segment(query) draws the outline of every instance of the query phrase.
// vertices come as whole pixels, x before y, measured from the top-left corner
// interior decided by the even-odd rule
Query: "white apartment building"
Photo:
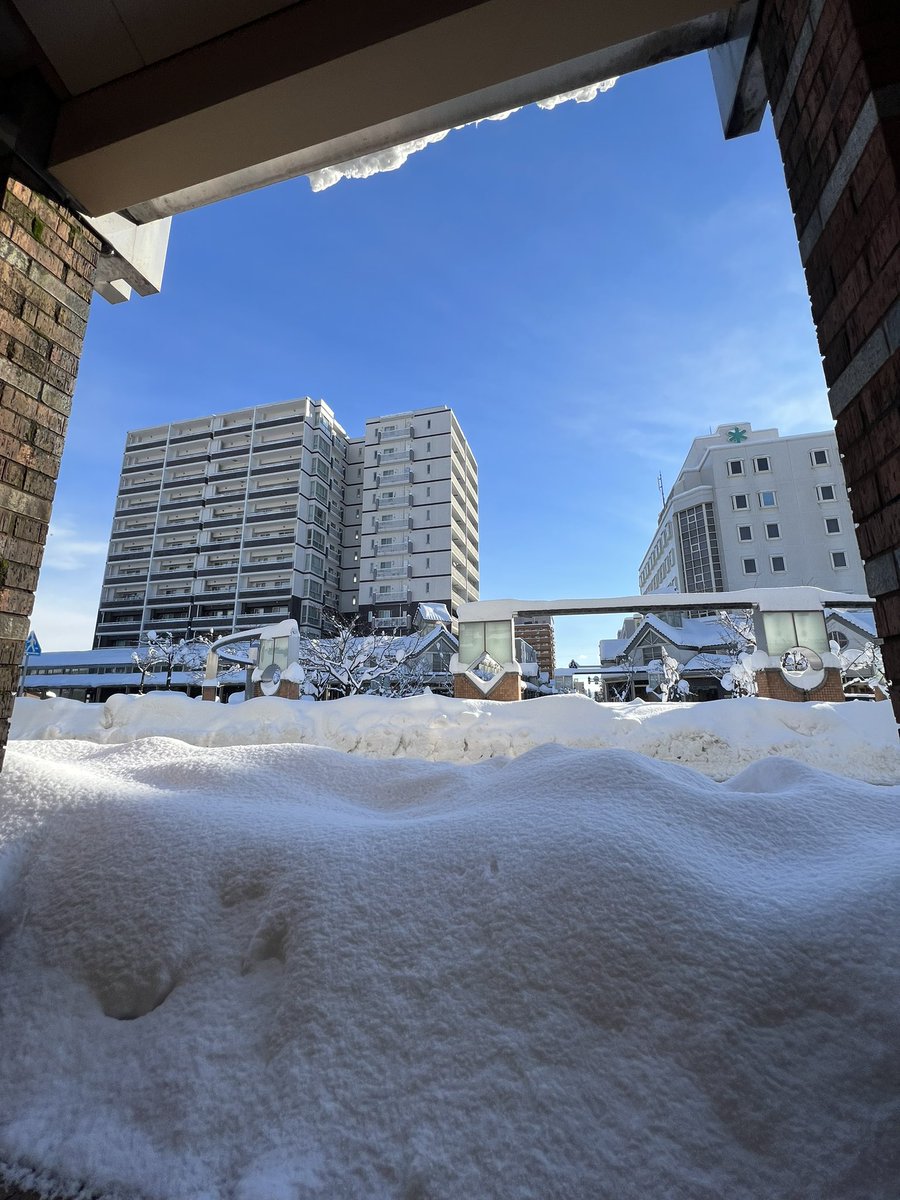
[[[143,630],[220,634],[293,616],[303,633],[319,634],[325,612],[373,614],[379,628],[407,628],[419,599],[452,606],[478,596],[477,475],[471,452],[450,409],[438,408],[368,421],[365,438],[350,439],[325,402],[304,398],[129,432],[127,438],[94,639],[95,648],[134,645]]]
[[[407,629],[419,603],[446,605],[454,613],[458,604],[479,598],[478,466],[453,412],[447,408],[434,408],[367,420],[365,437],[350,445],[345,496],[344,593],[366,622],[376,629]],[[351,563],[346,552],[352,547],[354,551]]]
[[[781,437],[776,429],[753,430],[747,422],[719,426],[713,434],[695,439],[659,516],[658,528],[639,568],[640,593],[663,591],[693,592],[807,584],[852,593],[866,593],[866,584],[834,431]]]

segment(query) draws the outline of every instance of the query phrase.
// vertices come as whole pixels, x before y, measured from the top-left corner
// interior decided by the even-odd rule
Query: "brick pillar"
[[[506,673],[500,677],[487,694],[483,692],[464,674],[454,674],[454,697],[469,700],[513,701],[521,701],[522,689],[522,677],[515,673]]]
[[[832,409],[870,594],[876,599],[875,613],[895,713],[900,721],[900,321],[900,3],[896,0],[762,0],[758,40],[788,185]]]
[[[758,696],[768,698],[797,702],[813,701],[818,702],[841,702],[845,700],[840,670],[836,668],[826,668],[824,680],[817,688],[807,691],[795,687],[786,680],[781,670],[777,668],[765,668],[756,672],[755,678]]]
[[[16,181],[0,166],[0,764],[3,756],[48,524],[90,303],[93,277],[99,253],[99,242],[67,209]]]

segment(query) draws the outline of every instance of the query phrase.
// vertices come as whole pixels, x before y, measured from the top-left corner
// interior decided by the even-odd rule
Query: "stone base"
[[[518,701],[522,699],[522,679],[520,675],[513,673],[506,673],[500,677],[488,693],[483,693],[465,674],[458,674],[454,676],[454,697],[469,700]]]
[[[757,693],[761,697],[797,702],[813,701],[822,702],[842,702],[845,698],[839,669],[833,668],[825,668],[825,678],[820,686],[808,692],[789,684],[779,668],[767,668],[756,672]]]

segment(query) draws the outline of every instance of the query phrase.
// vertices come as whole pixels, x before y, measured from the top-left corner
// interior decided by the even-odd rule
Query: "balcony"
[[[413,461],[413,451],[411,447],[404,448],[393,448],[380,452],[376,452],[376,464],[384,467],[388,467],[400,463]]]
[[[396,603],[398,602],[407,603],[409,595],[407,587],[401,589],[394,589],[385,592],[381,591],[370,590],[371,601],[376,604]]]
[[[401,468],[394,470],[393,474],[387,474],[383,472],[376,472],[375,481],[377,486],[392,486],[395,484],[405,484],[412,481],[413,474],[411,468]]]
[[[408,539],[401,540],[392,540],[388,542],[372,543],[372,553],[378,555],[384,555],[397,553],[404,554],[409,553],[412,545]]]
[[[409,438],[413,436],[413,427],[408,425],[399,425],[392,428],[387,428],[378,430],[376,436],[379,443]]]
[[[412,502],[411,494],[405,493],[396,493],[391,496],[375,496],[376,507],[379,511],[383,509],[394,508],[405,508],[410,506]]]
[[[409,627],[410,619],[408,613],[403,615],[392,617],[377,617],[372,620],[372,626],[376,629],[405,629]]]
[[[409,567],[405,566],[398,566],[383,568],[373,567],[373,578],[377,580],[391,578],[407,578],[409,573]]]
[[[389,515],[382,517],[378,517],[376,521],[376,531],[397,529],[401,528],[408,529],[410,520],[407,516],[399,515]]]

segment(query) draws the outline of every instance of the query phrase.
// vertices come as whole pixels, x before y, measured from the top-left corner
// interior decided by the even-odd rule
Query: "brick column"
[[[895,714],[900,721],[900,321],[900,3],[896,0],[762,0],[758,40],[788,185],[832,409],[870,594],[876,599],[875,612]]]
[[[840,670],[836,668],[826,668],[824,680],[818,687],[807,692],[795,687],[786,680],[781,670],[777,668],[765,668],[756,672],[757,696],[795,702],[813,701],[818,702],[841,702],[845,700]]]
[[[69,210],[12,179],[0,164],[0,764],[3,755],[47,530],[92,292],[92,281],[99,253],[99,242]]]

